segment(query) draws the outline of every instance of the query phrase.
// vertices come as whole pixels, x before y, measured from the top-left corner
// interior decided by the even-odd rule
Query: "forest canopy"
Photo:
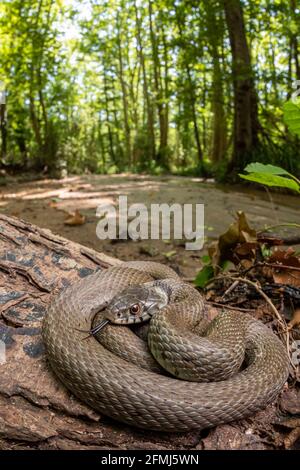
[[[222,0],[218,1],[178,0],[3,0],[0,5],[0,81],[2,89],[1,114],[1,166],[42,170],[54,170],[64,165],[72,172],[90,171],[100,173],[124,171],[170,171],[179,173],[194,172],[221,177],[229,172],[236,173],[252,161],[279,165],[296,175],[299,171],[299,138],[290,134],[283,120],[283,104],[291,98],[300,77],[299,47],[300,11],[295,0]]]

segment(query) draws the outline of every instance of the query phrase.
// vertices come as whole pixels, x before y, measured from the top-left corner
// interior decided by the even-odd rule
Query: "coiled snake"
[[[229,311],[220,313],[209,325],[203,298],[197,290],[181,281],[173,270],[158,263],[138,261],[125,263],[91,275],[65,290],[52,301],[43,323],[43,337],[48,358],[54,371],[64,384],[80,399],[95,409],[119,421],[142,428],[165,431],[183,431],[195,428],[201,429],[245,417],[264,407],[277,396],[288,376],[288,358],[283,344],[267,327],[247,314]],[[144,332],[135,333],[123,323],[136,323],[151,317],[148,333],[148,344],[142,339]],[[86,339],[85,330],[91,330],[92,326],[94,335]]]

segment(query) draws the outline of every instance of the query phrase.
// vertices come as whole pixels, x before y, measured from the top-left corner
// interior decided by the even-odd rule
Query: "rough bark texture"
[[[213,8],[210,4],[206,4],[207,25],[210,39],[209,44],[211,53],[213,60],[213,76],[212,99],[213,126],[212,139],[212,146],[211,155],[213,163],[218,163],[222,162],[226,155],[227,139],[227,127],[224,98],[224,91],[222,63],[223,57],[222,47],[224,40],[224,28],[223,23],[220,18],[219,4]]]
[[[261,449],[284,446],[284,434],[280,430],[293,427],[291,420],[285,425],[282,416],[292,416],[300,413],[299,405],[300,401],[299,390],[285,390],[279,403],[282,411],[280,416],[278,405],[274,405],[250,419],[216,428],[210,431],[194,431],[189,433],[172,435],[136,430],[101,416],[73,397],[53,375],[45,357],[41,334],[41,322],[51,297],[70,284],[94,272],[119,263],[117,259],[112,258],[57,236],[47,230],[41,229],[17,219],[0,215],[0,347],[0,449],[140,449],[248,449]],[[5,361],[3,353],[5,348]]]
[[[157,154],[157,160],[158,164],[166,168],[168,166],[166,161],[168,142],[168,109],[166,103],[163,102],[164,96],[164,91],[162,87],[162,81],[160,59],[159,55],[157,33],[154,26],[153,13],[153,1],[149,0],[148,5],[149,21],[151,45],[153,58],[153,64],[154,84],[159,125],[159,148]],[[167,56],[165,55],[164,59],[166,60]],[[167,62],[164,66],[167,67]]]
[[[259,127],[257,97],[255,88],[249,47],[247,41],[243,12],[240,0],[223,0],[232,53],[232,69],[234,88],[234,143],[232,167],[240,168],[243,167],[245,158],[253,153],[258,145],[258,135]]]
[[[131,165],[131,160],[132,156],[131,149],[131,131],[129,117],[129,112],[128,99],[127,86],[126,81],[124,77],[124,68],[122,47],[121,28],[122,26],[119,11],[117,14],[117,44],[118,52],[119,74],[119,78],[121,87],[122,95],[123,112],[124,120],[124,131],[126,154],[126,161],[128,165]],[[121,6],[124,8],[124,5]]]
[[[200,133],[198,124],[197,115],[197,105],[196,86],[193,82],[191,66],[188,59],[184,58],[184,67],[186,71],[187,80],[188,84],[189,99],[189,104],[191,108],[191,115],[193,123],[194,133],[196,145],[197,149],[198,163],[202,163],[203,159],[203,153],[201,145]],[[176,10],[176,21],[181,42],[185,45],[184,32],[183,34],[184,28],[185,18],[180,16],[177,8]]]
[[[142,27],[141,20],[138,10],[136,1],[134,4],[136,24],[137,50],[139,58],[142,71],[143,83],[143,88],[145,112],[147,116],[147,130],[149,146],[149,155],[154,162],[156,158],[155,138],[154,123],[154,119],[153,106],[150,98],[150,94],[148,80],[146,63],[142,38]]]

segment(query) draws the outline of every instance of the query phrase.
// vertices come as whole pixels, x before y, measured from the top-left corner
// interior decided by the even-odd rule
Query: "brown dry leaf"
[[[274,269],[272,267],[264,266],[262,268],[262,273],[263,277],[266,277],[264,278],[271,280],[269,279],[273,280]]]
[[[279,238],[275,237],[269,236],[262,234],[263,235],[258,235],[258,239],[259,243],[264,244],[270,246],[281,245],[283,244],[283,240]]]
[[[296,287],[300,287],[300,256],[295,255],[295,250],[291,247],[286,250],[277,250],[268,258],[267,262],[273,265],[273,271],[272,275],[275,283],[288,284]]]
[[[300,262],[300,258],[295,253],[294,247],[290,247],[285,250],[280,249],[276,249],[269,258],[268,261],[271,262],[275,262],[279,263],[286,264],[286,262],[292,262],[296,267]]]
[[[218,242],[214,242],[208,249],[209,255],[212,260],[212,264],[216,270],[219,265],[225,260],[231,261],[236,264],[240,261],[240,257],[242,258],[255,259],[255,251],[257,244],[257,235],[255,230],[250,227],[244,212],[240,211],[237,214],[237,220],[231,224],[226,232],[220,236]]]
[[[235,253],[242,257],[251,258],[255,258],[256,249],[257,247],[257,243],[255,242],[246,242],[241,244],[240,244],[234,249]]]
[[[79,212],[80,211],[76,209],[74,214],[69,214],[64,222],[65,225],[74,226],[83,225],[86,221],[86,217]]]
[[[250,269],[253,264],[253,261],[252,261],[248,259],[243,259],[242,261],[241,259],[240,266],[245,270],[246,270]]]
[[[292,318],[288,324],[289,329],[293,328],[294,327],[300,325],[300,308],[299,308],[295,309],[295,310]]]
[[[227,231],[219,237],[219,247],[221,252],[229,248],[234,246],[239,243],[252,242],[256,242],[256,231],[250,228],[246,216],[244,212],[239,211],[237,214],[237,219],[234,223],[230,225]]]
[[[291,285],[300,288],[300,272],[296,272],[293,270],[281,270],[281,271],[276,273],[275,271],[273,274],[273,278],[275,283]]]

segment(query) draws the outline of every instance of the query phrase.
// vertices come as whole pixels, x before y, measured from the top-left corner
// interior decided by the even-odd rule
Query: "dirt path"
[[[152,203],[205,203],[205,234],[208,240],[215,239],[224,231],[233,220],[237,210],[245,211],[251,223],[256,227],[261,227],[288,222],[300,223],[299,198],[280,194],[274,195],[272,202],[266,192],[227,187],[217,187],[212,183],[202,181],[198,178],[178,177],[162,177],[127,175],[104,176],[100,175],[72,176],[61,180],[42,179],[37,181],[23,183],[11,182],[1,187],[0,211],[8,215],[14,215],[42,227],[48,228],[69,239],[107,253],[124,260],[142,258],[166,262],[179,268],[183,276],[193,277],[200,268],[202,251],[185,251],[183,244],[176,241],[121,241],[99,240],[96,235],[97,218],[96,207],[104,203],[116,203],[119,195],[128,195],[128,203],[143,203],[148,206]],[[68,212],[74,212],[77,208],[86,218],[86,222],[79,226],[68,226],[64,224]]]

